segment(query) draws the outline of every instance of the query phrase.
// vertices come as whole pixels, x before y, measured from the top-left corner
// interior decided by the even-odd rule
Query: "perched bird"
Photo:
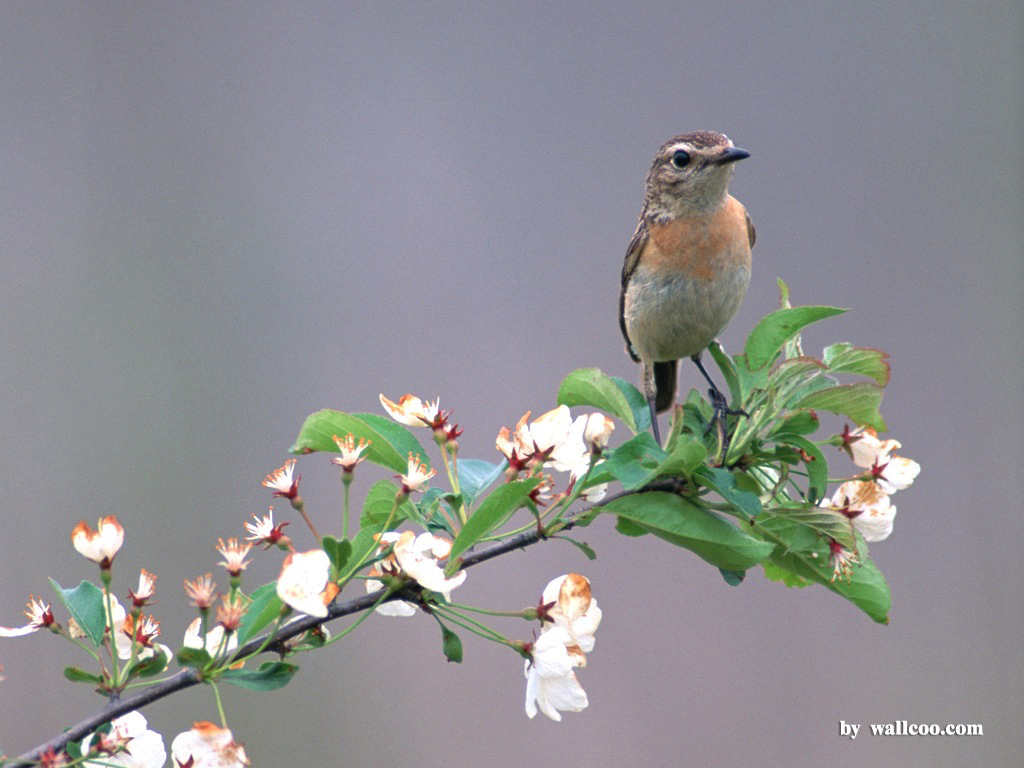
[[[660,442],[656,414],[672,407],[675,397],[678,359],[690,356],[708,382],[714,416],[709,426],[741,411],[733,411],[700,362],[702,352],[726,326],[739,308],[749,283],[755,231],[745,207],[727,192],[735,162],[751,156],[720,132],[700,131],[676,136],[659,149],[647,177],[644,203],[637,227],[627,251],[621,277],[620,324],[630,356],[643,365],[643,389],[651,410],[654,437]],[[722,462],[728,447],[728,430],[722,427]]]

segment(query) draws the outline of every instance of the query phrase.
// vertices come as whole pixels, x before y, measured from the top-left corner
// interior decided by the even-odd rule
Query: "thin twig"
[[[4,768],[27,768],[38,763],[42,755],[50,750],[58,752],[70,742],[80,740],[114,718],[143,707],[179,691],[203,682],[199,670],[187,668],[130,696],[112,699],[103,709],[66,730],[59,736],[4,764]],[[332,620],[372,608],[386,593],[385,588],[356,598],[329,606],[327,618],[307,616],[290,622],[275,633],[269,633],[251,640],[237,650],[235,657],[243,657],[258,651],[272,652],[284,642]],[[460,568],[469,568],[504,554],[536,544],[543,538],[536,528],[513,535],[504,541],[461,558]],[[661,490],[673,490],[677,485],[671,481],[652,484],[641,489],[624,491],[612,495],[580,511],[575,517],[578,518],[617,499],[642,492]],[[567,520],[559,532],[575,527],[574,520]],[[382,602],[402,598],[400,591],[387,596]]]

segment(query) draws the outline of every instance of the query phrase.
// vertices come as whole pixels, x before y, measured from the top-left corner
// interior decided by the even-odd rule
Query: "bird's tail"
[[[675,400],[678,361],[654,362],[654,375],[656,391],[655,406],[656,412],[660,413],[670,409],[673,405]]]

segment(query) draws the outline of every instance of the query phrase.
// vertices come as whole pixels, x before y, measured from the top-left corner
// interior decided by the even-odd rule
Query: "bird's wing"
[[[756,241],[756,231],[749,214],[744,207],[745,218],[748,236],[749,245],[752,249]]]
[[[626,343],[627,352],[635,362],[640,362],[640,358],[636,353],[628,334],[625,318],[625,303],[626,291],[631,277],[638,263],[640,255],[648,239],[649,234],[645,219],[641,216],[631,241],[628,247],[623,266],[621,278],[621,288],[619,304],[619,322],[621,331]]]

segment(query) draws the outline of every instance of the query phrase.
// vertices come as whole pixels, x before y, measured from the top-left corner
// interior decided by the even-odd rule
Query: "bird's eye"
[[[671,163],[676,169],[683,169],[690,161],[690,154],[683,150],[677,150],[672,154]]]

